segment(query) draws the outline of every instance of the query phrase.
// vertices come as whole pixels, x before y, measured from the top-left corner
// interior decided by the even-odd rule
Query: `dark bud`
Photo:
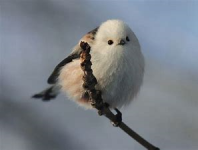
[[[87,54],[85,60],[90,60],[91,59],[91,55],[89,54]]]
[[[95,84],[97,84],[97,79],[93,76],[91,83],[92,82]]]
[[[92,64],[90,60],[84,60],[81,64],[81,66],[83,66],[87,65],[91,66]]]
[[[101,116],[104,114],[102,110],[98,110],[98,115]]]
[[[85,52],[85,49],[88,54],[90,51],[90,47],[88,43],[86,42],[81,41],[80,46]]]
[[[84,89],[88,89],[89,87],[89,85],[85,82],[84,84],[83,82],[83,87]]]

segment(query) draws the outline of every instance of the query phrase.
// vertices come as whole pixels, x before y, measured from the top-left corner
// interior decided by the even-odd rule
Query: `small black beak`
[[[117,44],[120,45],[125,45],[125,41],[123,39]]]

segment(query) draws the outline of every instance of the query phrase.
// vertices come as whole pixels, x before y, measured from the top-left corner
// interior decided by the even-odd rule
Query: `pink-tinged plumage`
[[[82,78],[83,76],[83,72],[81,68],[80,67],[80,60],[74,60],[73,62],[68,64],[62,68],[60,72],[59,79],[58,81],[61,86],[63,91],[65,91],[70,98],[77,101],[80,105],[82,105],[86,107],[90,107],[92,106],[88,103],[88,99],[83,98],[84,90],[82,86],[83,82]]]

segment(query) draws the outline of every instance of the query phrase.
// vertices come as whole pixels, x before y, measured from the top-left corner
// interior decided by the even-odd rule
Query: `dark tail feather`
[[[56,97],[58,94],[58,92],[56,88],[54,87],[56,86],[52,86],[43,91],[32,96],[32,98],[41,99],[44,101],[50,101],[52,99],[56,98]]]

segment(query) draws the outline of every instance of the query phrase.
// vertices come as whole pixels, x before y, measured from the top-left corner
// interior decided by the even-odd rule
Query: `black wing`
[[[80,54],[72,54],[66,58],[59,63],[55,68],[51,75],[49,77],[47,81],[49,84],[55,84],[59,75],[59,72],[62,67],[68,63],[72,62],[73,58],[74,59],[80,58]]]
[[[59,63],[55,68],[54,70],[50,76],[47,81],[50,84],[55,84],[59,75],[60,69],[65,65],[68,63],[72,62],[73,58],[74,59],[80,58],[80,54],[82,49],[81,50],[79,43],[74,49],[71,54],[72,55],[70,55]],[[96,33],[97,33],[98,29],[98,27],[96,28],[93,30],[92,30],[85,35],[81,40],[82,41],[90,43],[88,42],[93,41],[94,41]]]

